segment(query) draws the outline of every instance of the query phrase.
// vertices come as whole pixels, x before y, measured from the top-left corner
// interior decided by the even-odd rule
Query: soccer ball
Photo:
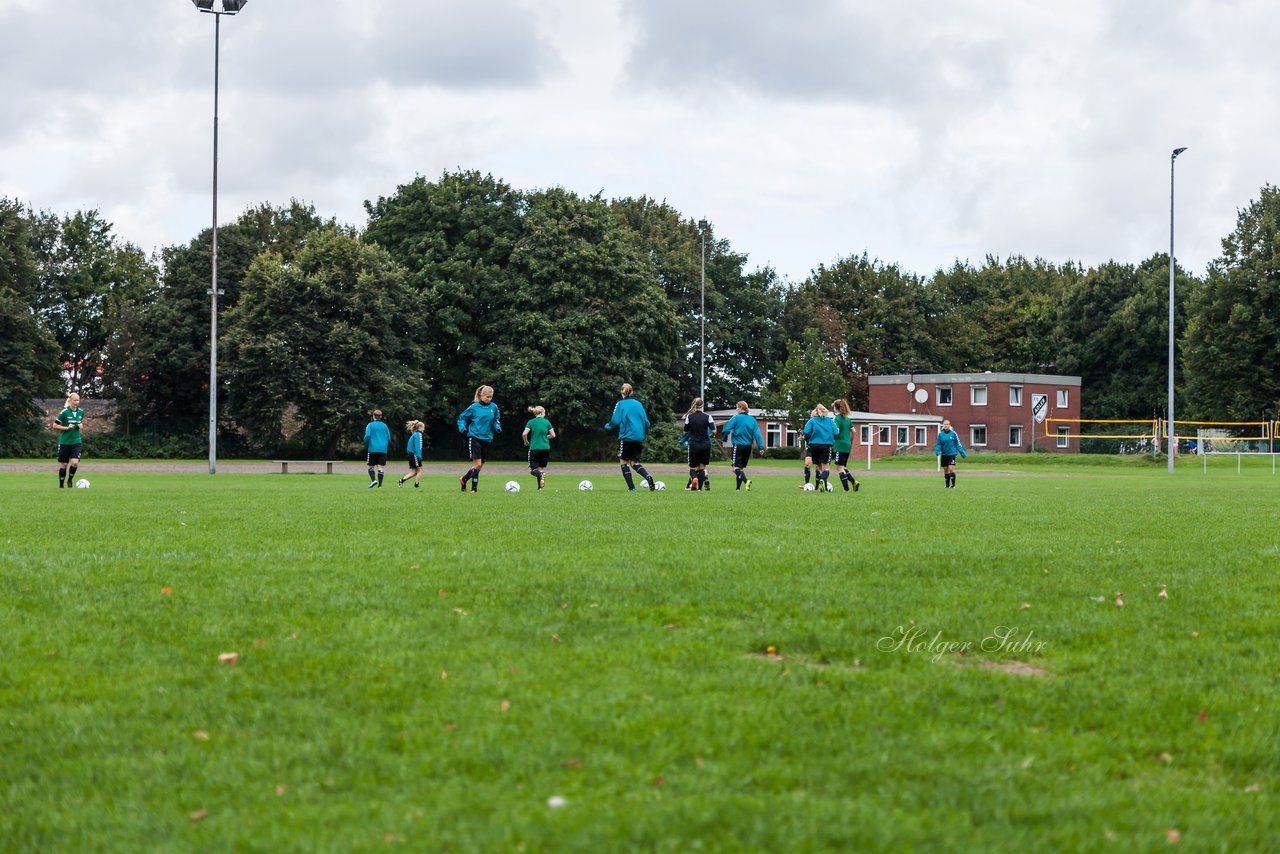
[[[829,493],[834,491],[834,488],[828,480],[825,484],[825,490]]]
[[[520,484],[516,480],[511,480],[506,483],[504,487],[505,491],[511,493],[516,493],[520,492],[521,488]]]
[[[578,486],[579,490],[584,491],[591,491],[593,488],[593,484],[588,480],[582,480]]]
[[[77,480],[74,487],[81,489],[90,489],[90,483],[88,479],[82,478]]]
[[[803,491],[807,491],[810,492],[815,491],[813,484],[807,483],[803,485]]]
[[[654,486],[654,491],[665,491],[666,487],[665,483],[661,481],[655,481]]]

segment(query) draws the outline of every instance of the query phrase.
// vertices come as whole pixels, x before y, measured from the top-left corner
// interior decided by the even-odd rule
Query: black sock
[[[735,474],[736,484],[735,489],[740,489],[742,484],[745,479],[742,469],[734,469]]]
[[[380,487],[383,482],[384,476],[384,471],[377,471],[377,482]]]
[[[473,469],[471,477],[471,488],[473,492],[477,490],[480,475],[481,471],[477,469]]]
[[[59,469],[59,480],[60,488],[64,487],[67,474],[67,469],[63,467]]]
[[[699,471],[700,472],[702,483],[702,488],[707,491],[710,491],[710,485],[709,476],[705,469]]]
[[[627,484],[629,490],[635,490],[631,469],[628,465],[621,465],[621,471]]]
[[[647,481],[651,481],[652,479],[646,469],[641,465],[637,463],[634,467],[635,472],[639,474],[643,478]]]
[[[811,468],[808,466],[804,466],[804,479],[806,484],[810,483],[811,475]]]
[[[367,470],[371,482],[376,482],[376,473],[374,468],[371,465]]]

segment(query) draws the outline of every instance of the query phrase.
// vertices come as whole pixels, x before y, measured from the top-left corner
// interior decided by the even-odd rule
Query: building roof
[[[943,416],[912,413],[876,413],[861,411],[850,411],[851,420],[860,423],[892,425],[905,425],[916,424],[920,425],[939,424],[943,420]],[[749,409],[747,415],[771,421],[785,421],[788,413],[761,409]],[[709,410],[707,414],[719,419],[726,419],[737,413],[736,409]]]
[[[1080,387],[1082,381],[1078,376],[998,372],[981,372],[941,374],[908,374],[871,376],[867,379],[870,385],[904,385],[909,382],[934,384],[1000,382],[1016,384],[1034,384],[1072,386]]]

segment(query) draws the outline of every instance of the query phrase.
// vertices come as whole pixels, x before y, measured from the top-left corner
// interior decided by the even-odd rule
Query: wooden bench
[[[333,474],[333,467],[336,461],[320,460],[273,460],[273,463],[277,463],[281,465],[282,469],[282,474],[288,474],[290,463],[299,466],[314,466],[325,465],[327,474]]]

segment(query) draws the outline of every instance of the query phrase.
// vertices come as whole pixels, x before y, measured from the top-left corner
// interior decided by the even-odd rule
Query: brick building
[[[904,425],[891,424],[890,438],[896,448],[904,426],[911,446],[927,445],[930,453],[937,436],[937,426],[908,425],[905,419],[931,416],[934,420],[949,419],[968,450],[1014,452],[1035,448],[1052,452],[1079,452],[1079,440],[1066,436],[1070,428],[1056,427],[1054,435],[1045,435],[1044,418],[1080,418],[1081,378],[1072,376],[987,372],[973,373],[873,376],[869,378],[869,407],[873,413],[898,413],[902,415],[875,415],[881,424],[902,418]],[[871,456],[883,456],[894,451],[893,447],[881,452],[877,446]],[[925,443],[917,441],[921,429],[925,429]]]

